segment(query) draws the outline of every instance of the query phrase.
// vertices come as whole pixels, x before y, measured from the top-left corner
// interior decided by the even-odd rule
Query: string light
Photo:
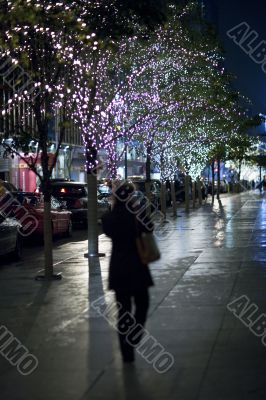
[[[8,100],[7,107],[1,111],[3,115],[22,102],[26,108],[19,122],[23,126],[25,119],[29,118],[37,95],[42,103],[41,112],[44,120],[54,117],[54,110],[64,109],[65,119],[74,122],[81,133],[86,163],[86,171],[90,173],[98,166],[97,153],[101,148],[107,152],[110,175],[114,175],[118,162],[122,155],[117,154],[116,142],[121,139],[127,142],[136,141],[142,144],[139,148],[150,149],[153,161],[163,160],[162,179],[173,179],[175,164],[182,163],[187,173],[195,175],[203,166],[214,143],[223,141],[236,132],[239,121],[243,114],[232,96],[223,66],[223,59],[216,44],[199,30],[196,39],[192,28],[188,30],[181,20],[195,14],[195,4],[189,3],[182,11],[172,4],[168,23],[158,28],[143,41],[145,32],[136,24],[134,34],[116,39],[104,38],[89,25],[90,17],[95,16],[104,1],[74,1],[66,5],[64,1],[28,0],[22,4],[15,1],[7,1],[13,26],[5,29],[3,37],[5,52],[12,65],[24,65],[34,91],[25,89],[19,96],[14,95]],[[21,11],[24,17],[20,21],[13,17]],[[49,99],[49,108],[46,107],[45,99]],[[39,45],[32,46],[33,41]],[[110,2],[109,7],[115,6]]]

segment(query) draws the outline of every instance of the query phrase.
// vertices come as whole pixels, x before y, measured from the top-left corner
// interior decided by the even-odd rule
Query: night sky
[[[226,53],[226,67],[232,73],[238,77],[234,85],[240,92],[251,100],[252,104],[252,113],[266,113],[266,75],[262,70],[261,65],[257,64],[239,47],[227,36],[226,32],[230,29],[242,22],[246,22],[249,26],[259,34],[258,43],[263,40],[266,40],[266,16],[264,2],[261,0],[254,0],[250,1],[244,0],[205,0],[207,5],[206,12],[210,15],[212,20],[219,30],[219,35]]]

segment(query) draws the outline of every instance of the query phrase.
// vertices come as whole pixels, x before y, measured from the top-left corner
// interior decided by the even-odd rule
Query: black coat
[[[136,225],[136,217],[126,209],[125,205],[118,203],[111,212],[104,215],[102,219],[103,232],[112,239],[112,252],[109,269],[109,289],[131,293],[135,292],[153,285],[151,274],[147,265],[142,264],[137,251],[136,242],[136,238],[139,232],[147,230],[143,224],[138,222],[138,228]]]

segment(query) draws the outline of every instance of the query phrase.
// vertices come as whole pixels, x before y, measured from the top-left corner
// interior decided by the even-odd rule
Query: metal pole
[[[185,211],[188,213],[190,209],[190,193],[189,189],[190,183],[190,179],[189,175],[186,175],[185,178]]]

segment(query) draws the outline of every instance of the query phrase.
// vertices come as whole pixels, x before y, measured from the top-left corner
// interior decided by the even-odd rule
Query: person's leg
[[[135,310],[134,317],[136,321],[136,325],[140,324],[139,325],[139,333],[136,328],[134,331],[134,338],[135,339],[131,338],[135,345],[140,342],[143,328],[144,328],[147,317],[147,314],[149,306],[149,295],[148,288],[146,288],[142,290],[134,293]]]
[[[120,347],[124,363],[125,362],[130,362],[134,361],[134,350],[132,346],[126,341],[126,335],[130,327],[133,323],[133,318],[131,318],[131,312],[132,308],[131,297],[129,294],[122,292],[116,292],[116,297],[117,305],[119,310],[118,313],[118,323],[117,325]]]

